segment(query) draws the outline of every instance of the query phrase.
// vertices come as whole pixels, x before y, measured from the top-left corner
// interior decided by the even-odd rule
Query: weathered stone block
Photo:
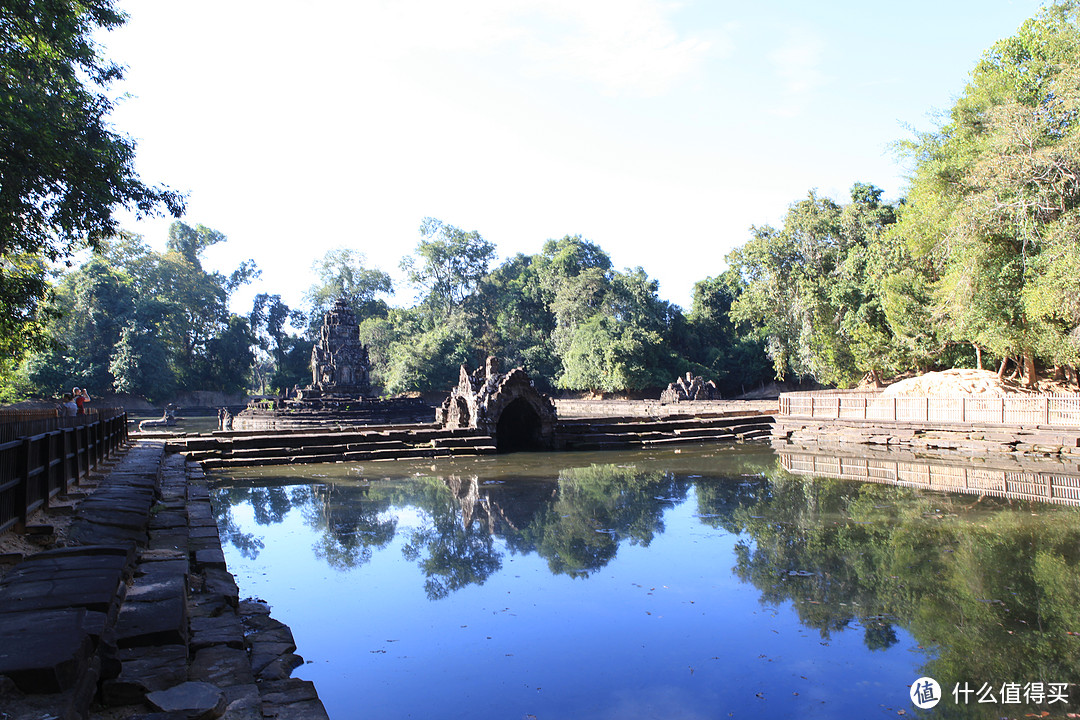
[[[116,631],[117,645],[122,648],[140,646],[174,644],[187,645],[187,612],[185,599],[181,597],[149,602],[126,602],[121,609],[117,623]]]
[[[168,689],[150,693],[145,697],[150,706],[167,713],[179,713],[190,720],[211,720],[222,716],[226,706],[225,697],[220,688],[212,684],[201,682],[187,682]]]
[[[121,663],[121,670],[118,677],[102,682],[101,695],[104,705],[118,706],[142,703],[147,693],[170,688],[188,680],[187,673],[187,649],[181,645],[165,645],[160,647],[130,648],[119,651],[118,656]]]
[[[28,693],[57,693],[76,687],[89,666],[96,643],[85,627],[87,613],[81,609],[67,609],[44,612],[11,614],[0,617],[0,674],[9,677],[21,691]]]
[[[195,653],[188,670],[188,679],[209,682],[222,687],[233,685],[253,683],[254,677],[247,653],[243,650],[221,645],[202,648]]]
[[[188,646],[195,649],[216,645],[226,645],[233,648],[240,649],[244,647],[244,638],[239,618],[231,612],[217,617],[191,617],[190,622],[191,633]]]

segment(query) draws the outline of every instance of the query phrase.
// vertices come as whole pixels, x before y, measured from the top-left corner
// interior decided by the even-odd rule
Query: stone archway
[[[522,368],[516,368],[507,373],[499,372],[496,358],[490,357],[484,366],[471,374],[463,364],[459,372],[459,382],[436,412],[436,421],[441,427],[449,429],[476,429],[488,434],[494,439],[499,452],[549,449],[552,445],[557,416],[553,402],[545,395],[539,393]]]
[[[524,397],[517,397],[504,408],[499,416],[495,434],[497,449],[500,453],[520,451],[541,450],[546,446],[541,418],[530,402]]]

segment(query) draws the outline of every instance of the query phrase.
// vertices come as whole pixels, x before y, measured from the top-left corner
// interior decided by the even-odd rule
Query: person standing
[[[85,390],[76,387],[71,391],[77,408],[76,415],[85,415],[84,404],[89,401],[89,397]]]

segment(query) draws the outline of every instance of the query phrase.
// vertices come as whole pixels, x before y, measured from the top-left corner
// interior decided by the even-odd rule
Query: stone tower
[[[331,309],[324,316],[319,338],[312,351],[311,361],[312,369],[312,389],[328,395],[364,396],[370,393],[370,367],[367,347],[360,343],[358,321],[344,298],[339,298]]]

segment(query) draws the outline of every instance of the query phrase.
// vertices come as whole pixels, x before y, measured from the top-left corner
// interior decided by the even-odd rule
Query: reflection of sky
[[[245,559],[230,545],[224,551],[243,593],[269,600],[275,617],[291,625],[301,654],[309,661],[294,674],[314,681],[332,718],[432,718],[637,718],[790,717],[866,717],[888,708],[912,710],[906,694],[925,658],[909,635],[897,628],[899,642],[888,650],[871,652],[864,647],[861,627],[823,637],[815,630],[802,627],[791,605],[773,608],[760,605],[758,590],[733,576],[735,535],[702,524],[693,491],[686,502],[664,511],[664,530],[647,548],[622,542],[614,559],[585,579],[552,574],[544,557],[512,554],[501,540],[494,541],[503,565],[481,585],[470,585],[434,602],[426,597],[422,569],[401,556],[409,528],[422,525],[425,516],[411,508],[393,508],[399,520],[396,538],[363,566],[340,573],[312,554],[321,534],[307,526],[294,508],[279,525],[256,526],[249,505],[233,507],[233,517],[242,530],[264,538],[265,547],[254,561]]]

